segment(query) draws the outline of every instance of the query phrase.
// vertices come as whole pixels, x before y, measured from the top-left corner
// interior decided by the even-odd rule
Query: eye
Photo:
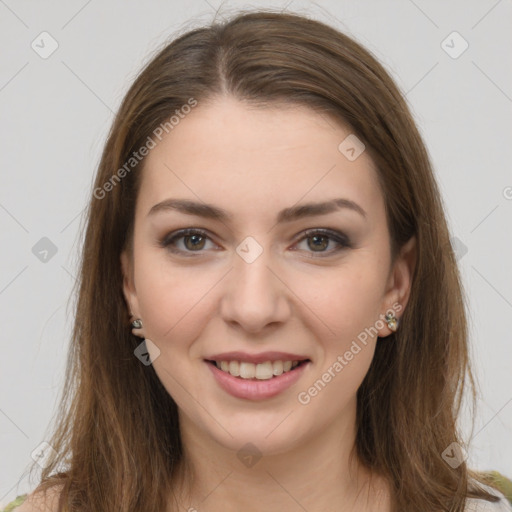
[[[187,256],[194,256],[194,252],[198,253],[202,252],[205,247],[206,241],[211,240],[206,231],[198,228],[188,228],[176,232],[164,238],[159,244],[162,248],[167,248],[170,252]],[[307,244],[308,248],[313,249],[311,252],[320,254],[320,256],[311,256],[318,257],[328,256],[347,248],[353,247],[347,236],[340,232],[316,228],[306,231],[298,243],[311,240],[313,242]],[[330,245],[330,241],[338,245],[333,249],[329,251],[323,250]],[[178,248],[180,240],[183,240],[183,245],[184,249]]]
[[[312,253],[320,253],[320,256],[312,256],[315,257],[322,257],[331,255],[345,249],[353,246],[347,236],[342,233],[325,229],[312,229],[305,232],[305,235],[298,242],[307,241],[312,241],[310,242],[306,242],[308,248],[313,249]],[[333,242],[338,245],[333,249],[329,251],[322,250],[328,247],[330,242]]]
[[[193,228],[187,228],[189,229],[184,229],[172,234],[160,242],[160,246],[168,249],[170,252],[175,253],[183,254],[187,252],[201,252],[205,245],[205,240],[210,239],[204,230]],[[179,249],[176,248],[178,240],[183,239],[185,250]],[[189,254],[186,256],[193,256],[195,255]]]

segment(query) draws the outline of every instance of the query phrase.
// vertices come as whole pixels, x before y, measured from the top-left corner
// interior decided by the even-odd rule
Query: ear
[[[393,312],[398,319],[402,316],[410,296],[411,286],[417,259],[417,250],[416,237],[413,236],[403,245],[394,263],[389,279],[383,303],[384,316],[388,312]],[[379,337],[385,337],[393,332],[384,321],[385,325],[379,332]]]
[[[133,321],[136,318],[140,318],[138,299],[137,296],[134,283],[134,278],[133,265],[129,254],[125,251],[123,251],[120,256],[123,279],[123,293]]]

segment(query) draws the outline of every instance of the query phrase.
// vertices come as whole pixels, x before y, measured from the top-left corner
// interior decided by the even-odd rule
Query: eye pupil
[[[326,244],[326,241],[328,237],[320,235],[316,235],[309,238],[315,240],[313,247],[324,249],[327,246],[328,242]],[[316,242],[320,240],[323,239],[323,243],[320,244],[322,245],[318,245]]]
[[[202,241],[204,245],[204,237],[201,235],[196,235],[198,234],[194,235],[191,235],[185,236],[185,240],[188,241],[192,240],[193,239],[195,240],[192,245],[193,246],[189,247],[187,243],[186,242],[187,248],[189,248],[198,248],[201,243],[201,241],[200,240],[198,244],[198,239],[203,239]],[[202,247],[203,246],[199,247],[202,248]]]

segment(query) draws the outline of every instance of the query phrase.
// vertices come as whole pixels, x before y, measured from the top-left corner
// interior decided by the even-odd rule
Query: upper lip
[[[300,361],[309,359],[307,356],[283,352],[273,351],[269,351],[256,354],[251,354],[240,351],[232,351],[213,355],[206,358],[206,360],[217,361],[233,361],[250,362],[254,364],[263,363],[269,361]]]

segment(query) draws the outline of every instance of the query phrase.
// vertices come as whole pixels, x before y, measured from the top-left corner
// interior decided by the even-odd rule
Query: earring
[[[389,329],[395,333],[398,327],[398,320],[395,316],[394,313],[388,313],[385,318]]]
[[[132,328],[136,329],[140,329],[143,327],[142,320],[140,319],[135,319],[131,324]]]

